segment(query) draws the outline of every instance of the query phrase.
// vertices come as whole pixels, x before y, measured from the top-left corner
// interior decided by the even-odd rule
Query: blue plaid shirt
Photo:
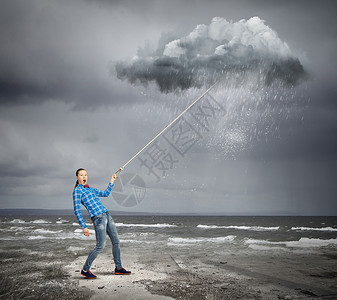
[[[114,184],[110,183],[105,191],[104,191],[89,187],[90,188],[86,188],[80,184],[75,188],[73,192],[73,196],[74,212],[80,225],[83,229],[87,227],[82,215],[81,210],[81,204],[83,204],[88,211],[91,218],[107,211],[101,202],[98,197],[108,197]]]

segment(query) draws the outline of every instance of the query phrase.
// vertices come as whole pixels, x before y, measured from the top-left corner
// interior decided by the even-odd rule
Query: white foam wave
[[[141,244],[156,244],[159,242],[155,241],[149,241],[137,240],[125,239],[121,239],[120,242],[123,243]]]
[[[23,231],[29,231],[33,228],[35,227],[30,226],[20,227],[22,226],[16,227],[16,226],[14,227],[10,227],[10,231],[16,231],[14,232]]]
[[[45,234],[54,234],[62,232],[62,230],[56,231],[47,230],[43,229],[36,229],[32,232],[36,233]]]
[[[250,248],[254,250],[262,251],[269,250],[276,251],[274,250],[290,251],[288,248],[284,248],[279,246],[263,245],[254,244],[250,244],[249,247]]]
[[[20,219],[13,219],[13,220],[8,223],[25,223],[25,221]]]
[[[29,235],[28,240],[37,240],[44,239],[48,239],[48,237],[39,235],[37,236],[30,236]]]
[[[0,229],[0,231],[9,232],[13,232],[14,230],[14,232],[18,231],[22,231],[28,228],[32,228],[30,227],[24,227],[18,226],[20,227],[15,226],[11,226],[13,227]]]
[[[208,225],[204,225],[200,224],[196,226],[198,227],[196,228],[207,229],[235,229],[242,230],[261,231],[274,231],[279,230],[280,226],[271,227],[253,226],[236,226],[232,225],[226,226]]]
[[[39,219],[37,220],[31,221],[31,223],[36,224],[47,224],[52,223],[48,221],[43,219]]]
[[[78,228],[79,224],[80,223],[77,223],[73,222],[72,225],[73,226],[77,226]],[[93,224],[91,223],[86,223],[87,226],[93,226]]]
[[[337,239],[327,239],[329,240],[318,239],[302,238],[298,241],[292,242],[288,242],[285,244],[289,247],[321,247],[331,245],[337,245]]]
[[[62,219],[59,218],[56,222],[56,224],[60,224],[69,223],[69,221]]]
[[[149,224],[134,224],[120,223],[116,223],[114,224],[118,227],[142,227],[159,228],[163,228],[178,227],[177,225],[167,224],[167,223]]]
[[[255,244],[270,245],[283,245],[287,247],[302,248],[314,248],[327,246],[332,245],[337,245],[337,239],[326,239],[328,240],[321,239],[301,238],[297,241],[288,241],[272,242],[264,240],[248,239],[244,242],[249,245]]]
[[[17,234],[21,231],[31,231],[32,227],[33,228],[35,227],[27,226],[13,226],[9,228],[6,228],[0,229],[0,231],[7,232],[15,232]]]
[[[90,229],[89,230],[90,236],[88,237],[84,236],[82,229],[77,229],[71,232],[62,230],[51,230],[40,228],[32,230],[26,230],[29,228],[35,228],[33,227],[10,227],[13,229],[7,229],[6,232],[15,232],[15,238],[12,234],[8,234],[8,236],[0,238],[0,240],[57,240],[76,239],[83,240],[81,239],[88,240],[95,240],[95,231]],[[24,232],[29,232],[30,234],[26,234],[16,235],[19,233],[18,230],[24,230]]]
[[[231,235],[230,236],[211,238],[169,238],[168,241],[168,245],[181,245],[201,243],[220,243],[231,242],[237,237],[235,236]]]
[[[49,240],[47,239],[54,240],[65,240],[69,239],[90,240],[95,240],[95,234],[92,234],[93,232],[87,237],[83,235],[82,231],[81,229],[81,234],[77,233],[60,233],[60,234],[55,236],[37,235],[33,235],[28,237],[28,241],[29,240]],[[24,240],[27,239],[26,237],[16,238]]]
[[[17,226],[13,226],[8,230],[13,231],[19,231],[32,228],[33,227],[25,227]]]
[[[337,228],[329,227],[292,227],[291,230],[304,231],[337,231]]]
[[[128,232],[118,235],[121,237],[125,237],[129,239],[130,238],[143,238],[147,239],[148,238],[162,236],[158,234],[153,232]]]

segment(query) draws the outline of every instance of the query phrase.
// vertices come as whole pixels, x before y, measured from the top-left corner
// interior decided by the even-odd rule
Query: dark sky
[[[204,91],[204,87],[188,89],[174,93],[161,93],[155,84],[133,85],[116,77],[114,67],[117,62],[132,63],[136,56],[150,49],[154,50],[168,37],[182,38],[188,35],[200,24],[209,25],[214,17],[221,17],[234,23],[257,16],[288,46],[293,56],[299,60],[307,76],[293,87],[283,85],[261,86],[249,85],[251,79],[237,86],[219,85],[211,91],[212,97],[224,107],[223,113],[212,118],[210,128],[192,136],[199,139],[181,156],[162,136],[157,143],[165,155],[172,154],[175,161],[164,177],[158,166],[159,179],[150,173],[137,157],[121,174],[137,174],[146,184],[146,194],[140,203],[131,207],[118,203],[111,197],[102,201],[110,210],[164,212],[332,215],[337,215],[337,59],[337,23],[335,17],[336,1],[171,1],[158,0],[146,1],[45,1],[3,0],[0,5],[0,176],[0,208],[71,208],[76,169],[83,167],[88,171],[90,185],[104,189],[112,174]],[[192,112],[185,119],[197,131]],[[124,195],[132,192],[125,187]]]

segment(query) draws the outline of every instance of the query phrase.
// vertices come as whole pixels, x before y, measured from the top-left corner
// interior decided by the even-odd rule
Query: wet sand
[[[128,299],[270,299],[337,299],[337,255],[333,249],[325,249],[318,252],[298,251],[256,251],[251,249],[234,253],[214,253],[210,251],[203,253],[193,253],[193,248],[189,249],[166,250],[127,248],[122,247],[122,256],[124,267],[132,271],[133,275],[123,276],[113,274],[114,267],[111,255],[107,249],[96,259],[91,271],[99,277],[95,280],[87,280],[80,275],[80,270],[87,256],[79,256],[70,264],[66,265],[66,270],[70,275],[70,280],[81,289],[85,289],[92,294],[91,299],[115,299],[122,296]]]

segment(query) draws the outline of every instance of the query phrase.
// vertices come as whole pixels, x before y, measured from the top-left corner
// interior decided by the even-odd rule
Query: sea
[[[337,217],[318,217],[274,216],[270,217],[234,216],[115,216],[112,213],[119,235],[121,247],[147,248],[148,247],[160,249],[181,251],[191,249],[196,253],[202,254],[207,249],[232,252],[243,251],[308,251],[337,250]],[[0,216],[0,238],[1,242],[0,251],[26,250],[31,251],[47,251],[51,253],[55,251],[66,251],[76,253],[94,248],[95,242],[95,237],[93,225],[87,216],[86,220],[90,233],[89,237],[84,236],[75,216],[54,216],[40,215],[38,216]]]

